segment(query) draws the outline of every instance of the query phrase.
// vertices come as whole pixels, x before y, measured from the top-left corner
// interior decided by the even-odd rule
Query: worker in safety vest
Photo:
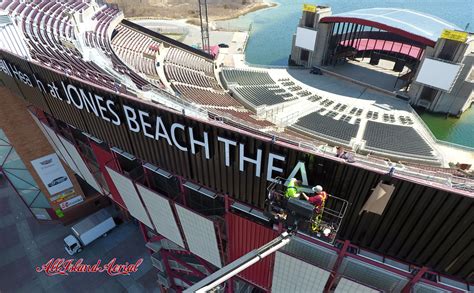
[[[316,213],[320,213],[324,207],[325,202],[327,198],[327,193],[323,191],[323,188],[319,185],[316,186],[311,189],[314,193],[314,195],[310,197],[303,193],[302,196],[303,194],[304,199],[311,203],[315,206],[315,211]]]
[[[288,184],[285,194],[285,196],[287,199],[292,198],[298,198],[300,195],[298,188],[300,184],[300,181],[295,178],[292,178]]]
[[[321,226],[323,219],[323,212],[325,204],[325,202],[328,196],[323,190],[323,188],[319,185],[316,186],[312,188],[312,190],[315,194],[314,195],[310,197],[306,196],[303,192],[303,196],[306,200],[314,205],[314,213],[312,218],[310,222],[311,222],[311,228],[313,232],[317,232],[322,230]]]

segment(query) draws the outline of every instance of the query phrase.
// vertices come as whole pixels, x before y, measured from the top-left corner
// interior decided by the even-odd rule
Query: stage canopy
[[[458,30],[462,30],[461,28],[438,17],[416,11],[406,9],[390,8],[372,8],[370,9],[363,9],[337,14],[322,18],[321,21],[326,23],[345,22],[358,24],[373,27],[400,35],[407,38],[417,41],[433,48],[443,29]]]

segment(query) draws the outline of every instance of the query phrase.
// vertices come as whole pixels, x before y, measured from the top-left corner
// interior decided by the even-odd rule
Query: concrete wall
[[[473,94],[473,83],[469,76],[471,72],[474,61],[474,55],[472,52],[474,49],[474,42],[462,44],[454,55],[453,63],[462,63],[463,67],[460,72],[458,77],[452,89],[449,93],[439,90],[432,102],[428,103],[420,98],[422,90],[425,86],[419,83],[413,82],[408,93],[411,98],[411,103],[415,105],[419,105],[427,107],[428,110],[441,113],[448,113],[452,115],[459,115],[467,109],[472,102]],[[426,48],[425,53],[420,64],[426,57],[438,57],[447,41],[443,39],[439,39],[434,48]]]
[[[332,12],[330,8],[318,8],[312,28],[317,31],[316,44],[315,42],[314,50],[309,52],[309,56],[308,61],[301,61],[301,48],[295,46],[296,32],[293,36],[292,43],[291,58],[296,64],[309,68],[313,66],[317,66],[321,65],[327,45],[327,40],[329,32],[330,25],[324,23],[320,23],[321,18],[332,15]],[[307,17],[309,17],[310,13],[303,11],[299,23],[299,27],[311,28],[305,26],[305,21]]]

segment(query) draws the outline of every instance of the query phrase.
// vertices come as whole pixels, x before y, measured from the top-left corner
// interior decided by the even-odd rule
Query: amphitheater
[[[358,163],[367,164],[375,168],[387,169],[390,161],[395,162],[400,170],[410,176],[429,178],[443,184],[465,186],[464,181],[452,181],[454,170],[447,168],[450,161],[446,156],[453,153],[452,147],[441,147],[418,116],[407,102],[361,84],[348,82],[330,74],[314,76],[308,70],[284,68],[256,68],[240,62],[231,67],[224,64],[219,56],[214,58],[207,54],[126,20],[118,7],[93,1],[36,1],[28,2],[7,0],[0,3],[0,46],[17,55],[43,64],[57,71],[112,91],[123,93],[181,110],[186,115],[191,115],[206,119],[215,119],[251,132],[255,132],[322,153],[335,154],[334,146],[343,146],[353,152]],[[472,160],[472,152],[468,150],[456,150],[457,157]],[[18,31],[20,38],[15,37]]]

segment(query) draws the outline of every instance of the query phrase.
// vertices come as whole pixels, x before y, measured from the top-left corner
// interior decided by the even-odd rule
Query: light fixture
[[[331,229],[330,228],[326,228],[323,230],[323,234],[327,237],[330,235],[331,231]]]

